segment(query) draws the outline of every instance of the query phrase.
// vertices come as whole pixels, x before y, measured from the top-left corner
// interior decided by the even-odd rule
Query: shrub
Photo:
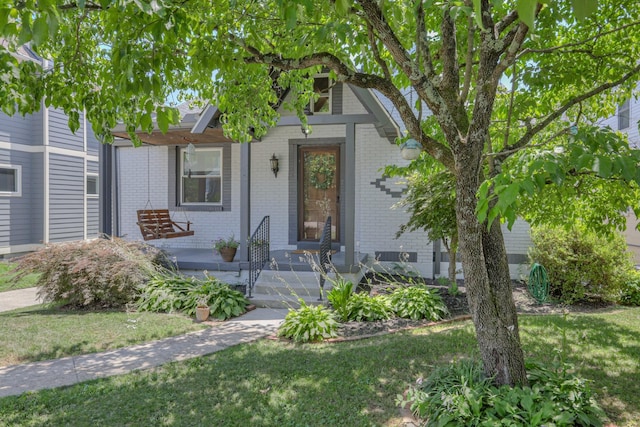
[[[337,336],[337,323],[332,312],[326,307],[321,305],[317,306],[309,306],[300,298],[301,308],[294,310],[290,310],[286,316],[284,321],[278,330],[278,336],[291,339],[295,342],[315,342],[330,338]]]
[[[585,379],[570,376],[566,364],[557,370],[549,369],[539,364],[531,363],[527,365],[529,386],[523,387],[493,386],[491,380],[484,377],[481,363],[474,360],[464,360],[434,371],[427,380],[417,387],[412,387],[407,395],[414,413],[421,418],[427,420],[427,425],[449,426],[470,425],[492,426],[497,425],[519,426],[524,425],[538,426],[543,425],[568,426],[600,426],[603,413],[593,399]],[[400,395],[397,402],[402,405],[407,403]]]
[[[623,286],[622,286],[620,302],[625,305],[636,306],[640,306],[640,272],[634,270],[630,272]]]
[[[347,314],[346,318],[349,320],[362,321],[379,321],[391,318],[392,312],[389,306],[386,296],[381,295],[373,297],[363,293],[355,293],[348,300],[345,310]]]
[[[116,239],[95,239],[97,240],[53,244],[17,259],[17,279],[31,273],[41,273],[36,283],[39,288],[38,296],[46,302],[62,303],[77,307],[121,307],[136,299],[140,284],[148,280],[151,275],[161,269],[159,264],[169,262],[161,251],[147,245]]]
[[[608,239],[598,236],[579,227],[575,227],[570,230],[546,227],[538,227],[532,231],[533,245],[529,252],[530,261],[543,265],[548,273],[550,294],[564,303],[571,303],[596,299],[608,301],[616,301],[627,276],[633,266],[623,237],[616,233]]]
[[[342,279],[339,279],[333,282],[332,289],[327,294],[327,298],[336,313],[342,321],[347,321],[348,317],[347,304],[353,292],[353,282]]]
[[[439,295],[425,286],[418,285],[409,287],[399,288],[393,291],[389,298],[390,307],[397,316],[403,318],[408,318],[414,320],[424,319],[433,320],[440,320],[448,314],[446,306]]]

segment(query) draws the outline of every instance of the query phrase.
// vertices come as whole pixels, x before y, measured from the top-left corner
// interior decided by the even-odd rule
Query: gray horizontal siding
[[[54,147],[62,148],[80,151],[84,151],[84,129],[82,115],[81,116],[79,129],[73,134],[69,128],[68,118],[61,110],[53,109],[49,109],[49,144]]]
[[[84,182],[85,178],[84,169],[84,159],[56,154],[50,154],[50,161],[49,228],[49,237],[51,242],[84,239]]]
[[[42,144],[42,138],[36,139],[33,130],[35,124],[41,116],[41,114],[22,116],[17,114],[11,117],[1,112],[0,113],[0,142],[6,142],[27,145],[35,145]]]
[[[90,124],[87,121],[87,153],[91,155],[95,155],[95,156],[99,155],[100,143],[95,136],[92,129]]]
[[[42,153],[29,153],[18,151],[0,150],[0,163],[22,166],[22,196],[0,196],[0,246],[10,246],[41,243],[43,236],[43,184]]]
[[[87,199],[87,238],[93,238],[98,237],[99,231],[99,202],[98,198],[93,197]]]
[[[99,174],[99,162],[87,161],[87,173]]]

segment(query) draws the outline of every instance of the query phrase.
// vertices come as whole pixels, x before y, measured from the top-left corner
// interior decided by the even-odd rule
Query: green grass
[[[30,274],[25,277],[20,281],[16,281],[10,271],[14,266],[14,264],[8,263],[0,260],[0,292],[8,291],[13,290],[34,287],[37,280],[38,276],[37,274]]]
[[[158,369],[93,381],[70,387],[0,399],[0,426],[72,425],[76,426],[137,425],[143,421],[148,425],[192,426],[248,426],[393,426],[401,424],[395,397],[419,377],[427,376],[435,366],[476,353],[475,334],[469,321],[385,336],[360,341],[335,344],[296,345],[264,340],[255,343],[233,347],[210,356],[166,365]],[[572,316],[531,316],[522,318],[522,340],[527,356],[552,363],[562,345],[563,330],[567,335],[567,361],[574,363],[578,373],[594,381],[593,387],[601,404],[618,426],[637,426],[640,418],[640,342],[640,309],[634,308],[609,313]]]
[[[0,313],[0,366],[57,358],[74,355],[103,351],[176,335],[205,328],[182,315],[109,311],[77,311],[54,309],[46,309],[41,306],[33,307]]]

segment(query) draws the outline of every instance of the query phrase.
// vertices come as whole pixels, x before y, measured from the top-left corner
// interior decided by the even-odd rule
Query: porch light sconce
[[[421,152],[422,146],[414,139],[409,139],[400,146],[402,158],[406,160],[413,160],[418,158]]]
[[[275,156],[275,152],[270,159],[269,159],[272,172],[273,172],[275,177],[277,178],[277,174],[279,170],[279,159]]]
[[[306,139],[311,132],[311,131],[309,127],[303,125],[302,127],[301,125],[301,131],[304,135]]]

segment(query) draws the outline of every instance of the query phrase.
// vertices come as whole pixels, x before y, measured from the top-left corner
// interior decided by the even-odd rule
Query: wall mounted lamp
[[[308,127],[303,125],[302,127],[301,125],[301,131],[304,135],[306,139],[311,132],[311,129]]]
[[[279,170],[279,159],[275,156],[275,152],[270,159],[269,159],[272,172],[273,172],[275,177],[277,178],[277,174]]]
[[[420,144],[414,139],[409,139],[400,145],[401,151],[401,155],[403,159],[408,160],[413,160],[418,158],[420,154],[422,148]]]

